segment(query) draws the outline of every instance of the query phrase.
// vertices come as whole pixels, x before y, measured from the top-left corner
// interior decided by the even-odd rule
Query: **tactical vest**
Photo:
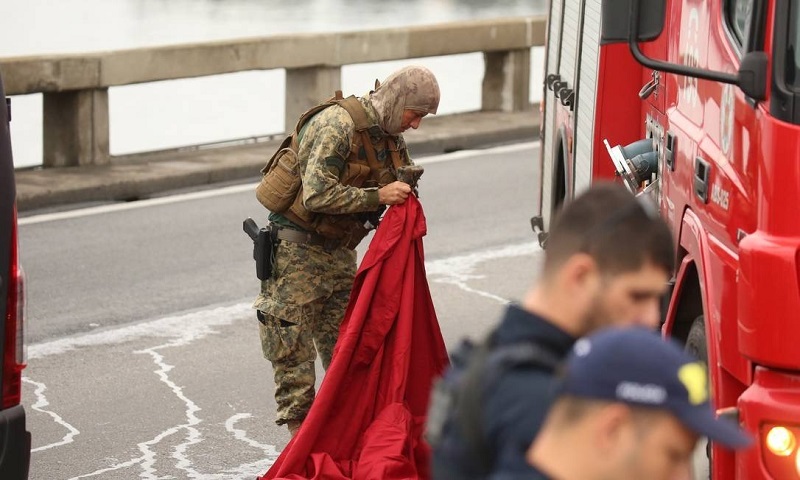
[[[292,134],[284,140],[277,151],[262,170],[263,178],[256,191],[258,200],[273,213],[278,213],[305,230],[313,232],[353,248],[369,233],[360,214],[323,214],[309,211],[303,203],[302,173],[299,167],[299,133],[303,127],[314,115],[331,106],[338,105],[346,110],[355,124],[355,133],[352,138],[350,152],[345,162],[344,172],[340,173],[340,184],[362,188],[383,186],[396,180],[395,169],[403,165],[401,154],[393,138],[384,135],[381,141],[380,148],[389,150],[393,165],[382,168],[370,138],[370,130],[383,132],[376,125],[370,124],[365,109],[354,95],[343,99],[341,91],[337,91],[336,96],[302,114]],[[367,159],[359,159],[359,153],[363,146]]]

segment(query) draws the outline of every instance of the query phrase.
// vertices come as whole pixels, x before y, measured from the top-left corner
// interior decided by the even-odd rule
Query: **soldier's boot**
[[[302,422],[303,421],[297,420],[289,420],[286,425],[288,429],[291,436],[294,437],[299,429]]]

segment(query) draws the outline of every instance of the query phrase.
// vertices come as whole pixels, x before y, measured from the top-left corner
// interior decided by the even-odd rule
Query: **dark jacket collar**
[[[522,341],[534,342],[549,347],[556,353],[565,355],[576,341],[574,337],[544,318],[532,312],[523,309],[520,305],[512,303],[508,307],[499,325],[495,331],[493,340],[498,344],[516,343]]]

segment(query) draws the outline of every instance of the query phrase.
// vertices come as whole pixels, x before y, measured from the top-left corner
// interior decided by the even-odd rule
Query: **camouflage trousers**
[[[356,272],[356,251],[344,248],[326,252],[322,247],[281,241],[277,249],[275,261],[275,276],[261,283],[261,292],[254,304],[259,321],[259,330],[264,357],[271,362],[274,374],[277,415],[276,424],[281,425],[293,420],[303,420],[309,411],[315,395],[315,360],[318,352],[325,370],[329,366]]]

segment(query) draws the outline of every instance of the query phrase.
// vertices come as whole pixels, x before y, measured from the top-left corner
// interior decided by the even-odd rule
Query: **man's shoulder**
[[[348,132],[352,132],[355,128],[355,123],[348,111],[339,105],[335,104],[327,108],[326,108],[313,118],[312,118],[311,122],[321,127],[328,127],[337,129],[341,129]]]
[[[520,365],[504,371],[496,378],[494,386],[487,391],[487,406],[490,408],[494,407],[500,410],[508,410],[511,404],[525,404],[524,410],[546,410],[551,402],[553,394],[554,371],[550,368],[534,365]]]
[[[347,158],[355,129],[355,124],[347,111],[338,105],[333,105],[318,113],[303,126],[300,133],[301,156],[306,155],[309,148],[320,148],[324,150],[336,151],[342,158]],[[309,138],[314,140],[309,143]]]

